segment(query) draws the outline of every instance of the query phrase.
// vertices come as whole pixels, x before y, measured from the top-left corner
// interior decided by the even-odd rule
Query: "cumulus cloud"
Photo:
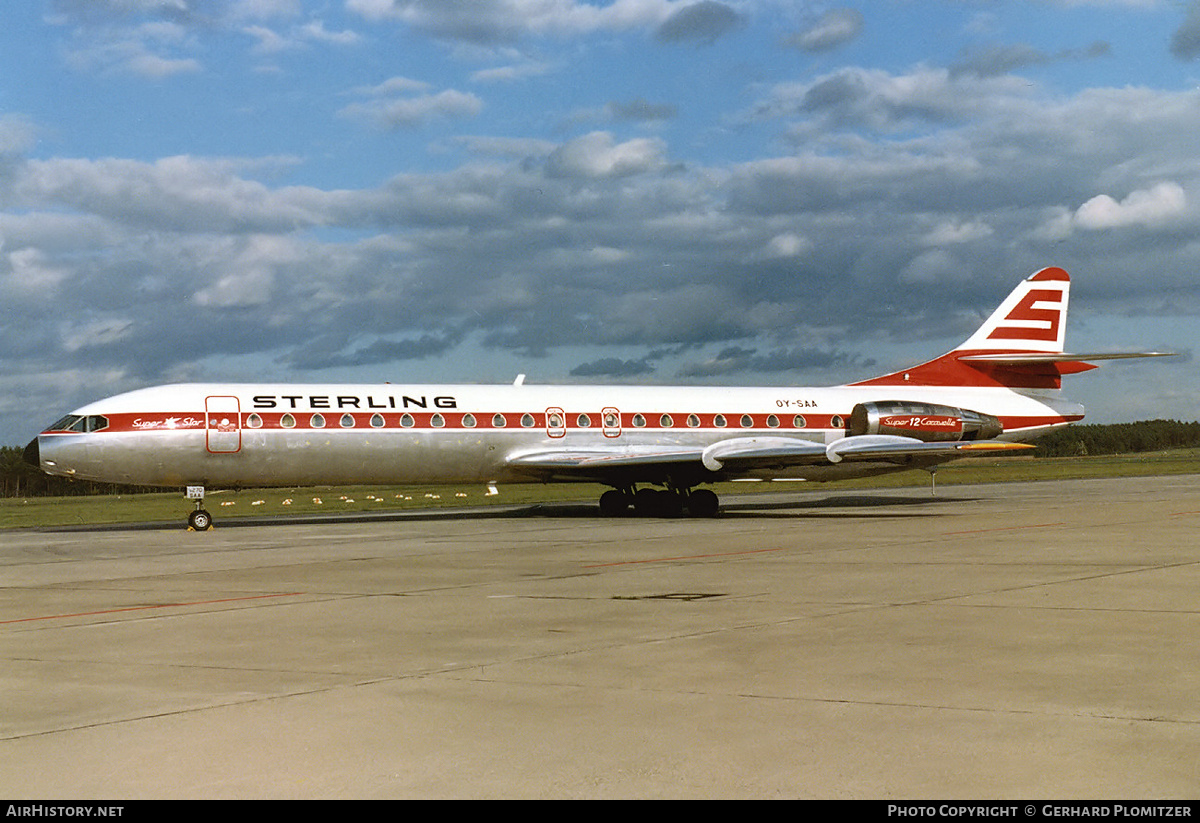
[[[484,156],[514,158],[518,159],[543,158],[551,153],[559,145],[553,141],[535,138],[475,136],[464,135],[451,138],[450,142],[464,147],[472,153]]]
[[[68,63],[79,71],[129,74],[157,80],[184,73],[193,73],[201,70],[201,63],[197,58],[185,55],[189,46],[187,29],[174,22],[151,22],[132,27],[109,30],[99,33],[76,31],[75,44],[68,53]]]
[[[637,138],[618,144],[612,134],[607,132],[594,132],[567,142],[553,151],[546,162],[547,173],[553,177],[611,178],[629,176],[660,169],[664,166],[666,145],[662,140],[651,138]]]
[[[54,207],[67,207],[127,224],[166,228],[187,225],[191,230],[260,231],[284,229],[323,222],[325,209],[333,202],[313,188],[272,189],[265,184],[238,176],[257,165],[246,161],[181,156],[164,158],[153,163],[115,159],[90,160],[66,159],[28,161],[17,174],[13,190],[31,205]]]
[[[410,85],[401,77],[370,90],[371,99],[347,105],[338,112],[340,116],[364,120],[384,129],[418,128],[434,120],[468,118],[478,115],[483,107],[483,101],[472,93],[449,89],[434,93],[411,93],[425,84]]]
[[[784,232],[773,236],[751,258],[757,260],[781,260],[800,257],[811,250],[813,246],[812,240],[794,232]]]
[[[1170,43],[1170,49],[1173,55],[1182,60],[1189,60],[1200,57],[1200,0],[1192,0],[1187,9],[1184,21],[1173,34]]]
[[[411,26],[441,38],[491,46],[515,41],[525,35],[567,36],[596,31],[617,31],[660,24],[687,0],[618,0],[602,5],[576,0],[474,0],[468,3],[457,0],[347,0],[347,8],[367,20],[375,22],[388,21]]]
[[[226,0],[198,3],[187,0],[55,0],[47,21],[66,28],[70,37],[64,51],[68,65],[82,72],[128,75],[160,81],[205,70],[200,54],[207,39],[226,32],[237,32],[253,38],[253,54],[270,55],[316,45],[349,46],[361,42],[360,34],[350,29],[330,30],[319,17],[296,23],[303,10],[299,0]]]
[[[25,247],[3,253],[0,264],[0,295],[10,301],[21,303],[31,300],[42,301],[57,294],[60,286],[71,274],[67,267],[51,262],[46,253],[37,248]]]
[[[271,54],[305,48],[313,44],[324,44],[340,46],[350,46],[360,42],[360,34],[348,29],[337,32],[328,30],[322,21],[315,20],[299,25],[295,25],[285,30],[277,30],[261,25],[246,25],[243,31],[257,40],[254,52],[261,54]]]
[[[569,371],[572,377],[601,377],[618,379],[642,376],[653,372],[655,368],[645,359],[624,359],[610,357],[580,364]]]
[[[5,114],[0,116],[0,160],[7,155],[20,155],[32,148],[36,140],[37,130],[34,124],[27,118],[19,115]]]
[[[379,339],[349,351],[341,351],[302,349],[293,352],[280,360],[296,369],[307,370],[355,367],[374,364],[421,360],[445,353],[463,341],[462,329],[450,328],[436,334],[425,334],[417,337],[397,340],[391,339]]]
[[[234,19],[250,19],[265,20],[279,18],[293,18],[298,16],[302,13],[301,0],[239,0],[227,6],[227,11]]]
[[[396,96],[424,92],[430,89],[430,83],[401,76],[395,76],[371,86],[360,86],[351,90],[352,94],[369,97],[379,97]]]
[[[980,78],[972,76],[954,76],[948,69],[921,67],[905,74],[894,74],[882,70],[847,67],[808,82],[779,84],[751,111],[754,118],[801,117],[825,128],[868,128],[879,131],[891,131],[919,126],[951,125],[972,116],[985,115],[998,101],[1029,93],[1028,85],[1012,78]]]
[[[695,355],[678,369],[688,378],[718,379],[732,374],[863,366],[836,346],[778,343],[810,324],[842,323],[849,341],[872,333],[957,335],[970,329],[930,324],[931,294],[960,308],[936,315],[969,325],[975,307],[1047,261],[1047,249],[1033,232],[1054,204],[1094,201],[1097,168],[1109,169],[1108,191],[1134,192],[1079,209],[1084,223],[1165,219],[1185,189],[1137,184],[1144,164],[1189,166],[1189,140],[1145,142],[1145,128],[1161,137],[1195,133],[1196,95],[1113,89],[1064,99],[1051,114],[1024,89],[935,74],[946,96],[966,86],[987,92],[971,103],[981,112],[967,133],[952,119],[923,141],[847,142],[824,154],[813,146],[791,155],[685,172],[668,162],[666,139],[622,139],[602,131],[563,141],[475,137],[458,139],[477,156],[500,159],[436,173],[397,175],[377,187],[341,192],[274,183],[287,161],[261,180],[258,167],[244,160],[180,157],[148,163],[128,160],[22,160],[6,196],[20,208],[0,219],[7,254],[36,249],[7,259],[10,295],[16,270],[60,290],[70,281],[70,303],[58,309],[81,312],[105,340],[120,331],[120,346],[80,347],[78,354],[106,367],[135,356],[141,371],[159,376],[207,354],[283,351],[280,362],[298,370],[432,359],[469,341],[531,355],[586,340],[599,345],[690,345]],[[591,358],[574,376],[637,376],[662,363],[625,354]],[[397,78],[354,92],[361,97],[414,97],[432,93],[420,82]],[[122,326],[130,290],[163,319]],[[63,344],[31,330],[9,329],[51,351]],[[1045,152],[1049,144],[1085,153],[1077,165]],[[325,226],[347,229],[348,237],[304,236]],[[952,277],[973,286],[948,293],[938,287]],[[1028,239],[1015,254],[1007,241],[1014,236]],[[1138,110],[1136,125],[1120,113]]]
[[[93,25],[133,18],[144,17],[170,19],[179,22],[185,21],[193,16],[187,0],[55,0],[52,4],[56,21],[66,19]]]
[[[223,308],[263,306],[277,299],[276,284],[278,278],[286,279],[286,272],[302,260],[303,251],[300,246],[289,238],[277,236],[253,236],[231,245],[226,261],[214,261],[217,278],[194,294],[193,301],[197,306]]]
[[[547,63],[538,61],[525,61],[520,63],[478,70],[471,75],[471,81],[485,83],[504,83],[520,81],[527,78],[542,76],[550,73],[554,70],[553,66]]]
[[[940,223],[924,236],[923,241],[926,245],[937,246],[957,245],[985,240],[994,234],[992,227],[981,221],[966,221],[955,219],[950,219]]]
[[[864,17],[857,9],[832,9],[822,15],[815,23],[786,40],[788,44],[804,51],[819,53],[833,50],[856,38],[861,33],[864,23]]]
[[[1110,43],[1099,41],[1083,49],[1070,49],[1049,53],[1026,44],[993,45],[975,49],[962,54],[951,67],[952,74],[971,74],[981,77],[994,77],[1010,73],[1025,67],[1046,65],[1062,61],[1081,61],[1110,56],[1113,50]]]
[[[1149,228],[1156,228],[1173,222],[1186,210],[1187,200],[1183,187],[1173,182],[1161,182],[1149,189],[1133,191],[1120,202],[1108,195],[1099,195],[1085,202],[1074,214],[1074,223],[1078,228],[1086,230],[1100,230],[1138,225]]]
[[[675,105],[667,103],[652,103],[642,98],[638,98],[627,102],[611,102],[607,104],[606,111],[613,120],[622,121],[646,122],[670,120],[677,116],[678,110]]]
[[[678,106],[667,103],[653,103],[642,98],[637,98],[629,101],[611,101],[603,106],[580,109],[571,114],[564,127],[569,128],[590,123],[637,123],[649,126],[661,126],[678,117]]]
[[[331,44],[341,46],[348,46],[358,43],[361,39],[359,34],[351,30],[345,29],[341,31],[329,31],[321,20],[312,20],[295,28],[292,32],[293,36],[302,41]]]
[[[739,27],[743,21],[742,16],[730,6],[711,0],[701,0],[674,11],[657,29],[657,38],[663,42],[690,42],[713,43],[722,36]]]
[[[1151,264],[1173,288],[1171,301],[1196,300],[1193,273],[1200,264],[1189,192],[1195,191],[1194,135],[1200,131],[1200,93],[1105,87],[1066,94],[1010,76],[923,66],[898,72],[846,67],[812,79],[761,89],[762,101],[743,117],[777,138],[747,161],[672,159],[692,149],[664,127],[654,139],[599,131],[567,138],[483,127],[439,140],[436,171],[411,163],[372,185],[341,189],[313,184],[296,158],[26,159],[34,135],[27,119],[0,118],[0,292],[16,310],[0,328],[0,350],[11,373],[31,375],[56,356],[113,379],[85,384],[93,392],[196,375],[229,377],[239,361],[253,380],[278,367],[321,380],[319,372],[394,363],[471,363],[480,350],[514,358],[564,353],[583,343],[598,349],[551,369],[551,377],[614,378],[676,373],[695,380],[867,368],[863,340],[963,337],[1017,279],[1051,262],[1086,275],[1091,309],[1109,300],[1123,312],[1145,311],[1146,290],[1131,295],[1122,272]],[[386,127],[473,116],[482,102],[457,97],[422,80],[397,76],[351,90],[357,116]],[[600,114],[628,130],[674,117],[671,98],[642,99],[633,91]],[[1120,232],[1120,243],[1096,230],[1106,228],[1182,228],[1174,233]],[[483,366],[447,378],[488,379]],[[408,112],[386,114],[391,103],[409,103]]]
[[[115,317],[81,321],[65,320],[61,325],[59,333],[62,340],[62,347],[66,352],[74,354],[90,348],[99,348],[118,344],[129,337],[135,325],[134,321],[126,318]]]
[[[919,254],[900,271],[900,280],[905,283],[961,283],[970,280],[970,268],[954,254],[944,249],[927,250]]]
[[[685,366],[680,371],[680,377],[705,378],[743,373],[772,374],[857,365],[871,365],[873,361],[864,361],[855,355],[844,352],[804,348],[780,348],[760,355],[757,349],[738,346],[731,346],[719,351],[713,358]]]

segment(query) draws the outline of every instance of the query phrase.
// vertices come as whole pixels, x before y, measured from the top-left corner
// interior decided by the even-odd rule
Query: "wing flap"
[[[605,481],[618,478],[631,482],[658,482],[664,478],[688,477],[695,482],[810,466],[829,467],[834,464],[870,461],[888,461],[900,463],[910,458],[922,458],[934,463],[974,455],[1033,448],[1027,444],[993,440],[944,442],[925,442],[914,438],[892,435],[858,435],[838,439],[828,444],[806,440],[776,437],[742,437],[719,441],[704,448],[677,446],[623,446],[580,448],[533,449],[510,455],[506,462],[511,469],[568,479]]]
[[[510,467],[546,471],[559,471],[575,469],[591,471],[606,468],[618,468],[699,462],[702,453],[701,449],[690,447],[615,447],[611,449],[569,449],[537,450],[510,455],[506,462]]]
[[[776,437],[744,437],[720,441],[705,448],[701,458],[704,467],[710,471],[731,470],[763,469],[825,462],[825,445],[811,441]]]
[[[973,441],[925,442],[912,438],[890,435],[859,435],[842,438],[828,445],[825,451],[830,462],[900,459],[919,456],[935,457],[943,454],[948,459],[959,456],[975,456],[1002,451],[1033,449],[1034,445],[994,440]]]

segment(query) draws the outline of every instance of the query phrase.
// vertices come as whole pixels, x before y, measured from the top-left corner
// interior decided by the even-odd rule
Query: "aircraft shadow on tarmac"
[[[214,523],[215,528],[270,526],[304,526],[384,522],[443,521],[486,519],[496,520],[538,518],[549,519],[573,518],[613,523],[625,521],[665,521],[704,523],[710,518],[640,516],[634,513],[615,518],[602,516],[595,503],[579,501],[537,503],[512,506],[498,505],[469,508],[410,510],[383,512],[354,512],[342,514],[283,515],[222,518]],[[929,505],[971,503],[977,498],[962,495],[922,496],[844,494],[830,497],[740,500],[735,496],[726,498],[716,519],[877,518],[916,517],[935,516],[940,512],[928,510]],[[138,523],[101,524],[46,527],[40,530],[50,532],[174,530],[183,528],[179,521]]]
[[[854,517],[900,517],[933,515],[937,512],[918,510],[931,504],[948,503],[970,503],[976,498],[961,496],[918,497],[894,495],[840,495],[833,497],[775,500],[739,500],[733,497],[722,503],[718,519],[738,518],[753,519],[773,518]],[[505,517],[571,517],[606,520],[676,520],[703,522],[705,518],[663,518],[640,516],[634,513],[616,518],[602,517],[596,506],[585,503],[544,503],[507,511]],[[903,512],[881,510],[897,507],[910,509]]]

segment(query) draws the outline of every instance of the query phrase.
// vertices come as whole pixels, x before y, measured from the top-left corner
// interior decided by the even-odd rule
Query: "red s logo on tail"
[[[1062,314],[1061,306],[1062,292],[1055,290],[1031,290],[1016,304],[1001,323],[988,336],[988,340],[1026,340],[1055,342],[1059,339],[1059,325]],[[1053,303],[1056,308],[1039,308],[1034,305],[1039,302]],[[1014,321],[1019,325],[1002,325],[1007,321]]]

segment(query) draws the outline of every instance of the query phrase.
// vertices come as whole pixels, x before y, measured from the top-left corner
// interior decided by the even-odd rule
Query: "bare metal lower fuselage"
[[[621,387],[620,394],[599,387],[505,386],[447,386],[425,387],[358,386],[194,385],[140,390],[81,407],[78,416],[102,416],[108,427],[98,432],[46,431],[36,441],[41,465],[48,473],[86,479],[156,486],[252,487],[363,484],[501,483],[565,480],[611,482],[612,472],[592,477],[579,469],[563,475],[511,465],[512,456],[531,449],[614,450],[707,446],[736,437],[788,438],[822,444],[845,435],[845,421],[855,403],[882,398],[949,403],[986,412],[1006,422],[1004,440],[1025,441],[1082,416],[1082,409],[1051,392],[1031,393],[1006,389],[878,388],[773,389]],[[735,476],[831,480],[916,468],[942,461],[914,459],[903,465],[887,461],[755,469]],[[735,475],[694,469],[687,484],[732,479]],[[657,477],[641,474],[642,482],[661,482]],[[215,397],[226,407],[212,414]]]

